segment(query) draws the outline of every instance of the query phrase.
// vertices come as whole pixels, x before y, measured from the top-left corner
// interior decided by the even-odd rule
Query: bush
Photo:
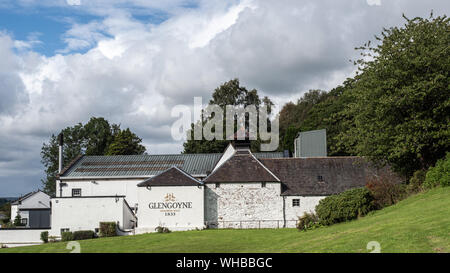
[[[45,232],[41,232],[40,237],[40,238],[44,243],[48,243],[48,239],[49,235],[48,231],[43,231]]]
[[[392,181],[390,177],[382,176],[377,177],[372,177],[366,185],[374,199],[374,204],[377,210],[394,204],[403,199],[407,196],[406,185],[397,183]]]
[[[72,241],[73,239],[73,233],[69,231],[67,232],[62,232],[61,235],[61,241]]]
[[[409,183],[407,187],[407,192],[410,193],[416,193],[420,192],[423,188],[423,184],[425,180],[426,175],[426,171],[424,170],[419,170],[415,172],[414,172],[413,176],[410,178]]]
[[[91,230],[80,230],[82,231],[77,231],[73,232],[73,240],[78,240],[93,239],[95,236],[95,232]]]
[[[305,212],[303,216],[299,217],[299,221],[297,225],[297,229],[298,229],[301,231],[305,231],[309,229],[313,229],[320,226],[319,221],[319,220],[316,214],[312,213],[309,213]]]
[[[448,153],[447,153],[446,157],[437,161],[435,166],[430,168],[426,174],[425,182],[424,183],[424,187],[428,189],[441,185],[443,187],[450,186],[450,152]]]
[[[116,223],[114,222],[100,222],[99,232],[101,237],[112,237],[117,235],[116,232]]]
[[[52,243],[58,241],[57,238],[57,236],[49,236],[48,239],[49,242]]]
[[[375,208],[373,201],[373,197],[367,188],[354,188],[338,194],[329,196],[319,201],[319,203],[316,207],[316,213],[319,219],[319,223],[322,225],[329,225],[354,219],[360,216],[363,216]]]
[[[159,233],[168,233],[172,232],[168,229],[170,228],[159,226],[155,228],[155,232],[156,231]]]

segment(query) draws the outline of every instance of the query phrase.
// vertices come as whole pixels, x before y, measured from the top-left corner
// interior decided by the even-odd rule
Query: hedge
[[[319,203],[316,207],[316,213],[319,219],[319,223],[323,225],[329,225],[354,219],[360,216],[364,216],[370,211],[375,209],[373,202],[373,197],[368,189],[364,187],[365,188],[357,188],[348,190],[338,194],[329,196],[319,201]]]
[[[116,223],[114,222],[100,222],[99,232],[101,237],[112,237],[117,235],[116,232]]]
[[[82,231],[77,231],[73,232],[73,240],[80,240],[91,239],[95,238],[95,232],[91,230],[80,230]]]
[[[61,235],[61,241],[72,241],[73,239],[73,233],[69,231],[67,232],[62,232]]]
[[[446,154],[446,157],[437,161],[434,167],[429,168],[429,169],[426,175],[425,181],[423,185],[425,188],[429,189],[440,185],[440,186],[444,187],[446,186],[450,186],[450,152]]]

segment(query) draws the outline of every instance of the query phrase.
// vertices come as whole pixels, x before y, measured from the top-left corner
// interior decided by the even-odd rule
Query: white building
[[[14,222],[15,218],[20,215],[22,224],[28,228],[45,228],[50,227],[50,214],[51,210],[50,205],[50,196],[39,190],[27,194],[22,197],[11,203],[11,222]]]
[[[57,196],[52,199],[52,218],[51,235],[58,236],[62,231],[97,230],[100,222],[115,221],[123,232],[135,233],[154,232],[156,227],[161,226],[174,230],[233,227],[237,228],[294,227],[298,218],[306,212],[313,212],[320,199],[331,194],[338,193],[350,188],[364,186],[370,174],[368,164],[358,157],[337,157],[285,158],[282,153],[253,153],[244,145],[229,145],[223,154],[138,155],[130,156],[81,156],[76,159],[60,173],[57,183]]]

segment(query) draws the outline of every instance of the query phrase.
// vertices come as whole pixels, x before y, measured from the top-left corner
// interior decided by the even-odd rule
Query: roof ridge
[[[82,157],[83,157],[85,156],[81,154],[79,155],[70,162],[66,167],[62,169],[60,173],[57,174],[56,178],[58,179],[68,171],[71,167],[75,165],[75,163],[79,161]]]

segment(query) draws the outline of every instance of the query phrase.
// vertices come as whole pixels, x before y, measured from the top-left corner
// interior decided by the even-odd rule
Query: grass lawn
[[[445,188],[437,188],[427,192],[413,196],[395,205],[376,212],[357,220],[304,232],[300,232],[295,229],[208,230],[198,231],[175,232],[168,234],[148,234],[80,241],[81,247],[81,252],[226,252],[370,252],[366,248],[368,241],[376,241],[380,243],[381,252],[450,252],[450,187]],[[46,245],[0,249],[0,253],[5,252],[70,252],[66,248],[66,243],[51,243]]]

